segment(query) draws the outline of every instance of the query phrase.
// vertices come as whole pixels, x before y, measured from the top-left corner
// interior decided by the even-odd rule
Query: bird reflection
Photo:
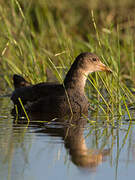
[[[83,118],[78,115],[77,115],[70,117],[65,117],[53,119],[47,123],[48,119],[47,115],[32,114],[28,117],[30,117],[30,122],[29,126],[32,125],[34,129],[34,132],[38,134],[46,134],[50,136],[60,137],[63,139],[65,147],[69,154],[71,160],[77,167],[90,170],[91,171],[96,171],[96,167],[104,161],[105,157],[109,155],[110,153],[110,149],[99,150],[91,148],[87,148],[87,147],[84,136],[84,131],[87,123],[86,119]],[[20,122],[21,124],[26,122],[26,121],[18,120],[16,124],[13,125],[18,126]]]

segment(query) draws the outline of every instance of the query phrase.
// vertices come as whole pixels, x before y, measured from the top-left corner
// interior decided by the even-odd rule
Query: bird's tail
[[[13,77],[13,82],[15,89],[18,88],[29,86],[32,85],[28,82],[22,77],[18,75],[14,74]]]

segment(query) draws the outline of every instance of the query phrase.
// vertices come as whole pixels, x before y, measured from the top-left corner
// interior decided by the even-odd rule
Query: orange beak
[[[112,70],[101,62],[97,64],[97,67],[98,71],[104,71],[112,73]]]

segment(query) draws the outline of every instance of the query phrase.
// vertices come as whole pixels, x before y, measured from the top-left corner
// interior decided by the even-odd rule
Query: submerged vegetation
[[[133,94],[134,88],[135,69],[134,44],[135,38],[133,37],[135,24],[134,19],[135,6],[133,0],[127,1],[126,0],[122,1],[118,0],[117,2],[104,0],[102,2],[97,0],[93,2],[92,0],[85,1],[81,0],[76,1],[72,0],[69,1],[63,0],[64,1],[56,0],[54,4],[54,0],[24,0],[26,1],[15,0],[7,1],[1,0],[0,9],[0,49],[1,59],[0,63],[1,71],[7,84],[12,88],[12,76],[14,73],[23,75],[27,80],[33,83],[36,83],[44,81],[54,81],[54,76],[58,81],[62,82],[75,57],[81,52],[93,52],[100,56],[102,61],[113,70],[113,74],[109,75],[102,73],[97,73],[91,74],[86,87],[86,91],[91,105],[97,108],[98,112],[103,112],[105,115],[110,114],[111,116],[118,115],[116,116],[127,114],[130,120],[133,118],[129,111],[129,107],[134,103],[135,98]]]

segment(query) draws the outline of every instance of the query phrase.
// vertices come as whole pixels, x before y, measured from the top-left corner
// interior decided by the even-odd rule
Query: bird
[[[17,110],[20,114],[24,111],[22,107],[22,105],[23,104],[23,106],[28,113],[48,113],[53,114],[59,116],[69,114],[82,113],[87,114],[88,112],[89,102],[84,90],[88,74],[93,72],[100,71],[112,72],[112,70],[108,67],[102,63],[100,59],[96,54],[88,52],[83,52],[76,57],[74,61],[66,75],[64,80],[62,84],[60,84],[53,82],[44,82],[36,84],[32,84],[28,82],[22,77],[19,75],[15,74],[13,77],[13,82],[15,89],[12,94],[11,99],[13,101],[14,105],[19,110]],[[13,112],[16,113],[16,108],[14,108]],[[19,100],[20,98],[22,103],[21,105],[20,101]]]

